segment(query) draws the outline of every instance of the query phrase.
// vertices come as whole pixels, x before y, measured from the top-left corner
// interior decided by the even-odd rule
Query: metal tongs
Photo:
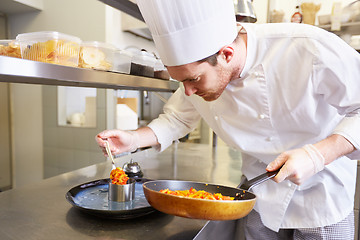
[[[106,147],[105,145],[106,151],[107,153],[112,162],[112,169],[116,169],[116,168],[113,156],[111,152],[109,142],[106,140],[104,140]]]

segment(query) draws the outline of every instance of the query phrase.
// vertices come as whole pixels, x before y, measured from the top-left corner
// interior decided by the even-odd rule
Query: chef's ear
[[[234,56],[234,48],[232,46],[228,45],[227,45],[223,47],[219,50],[219,56],[225,60],[225,61],[230,62],[231,60]]]

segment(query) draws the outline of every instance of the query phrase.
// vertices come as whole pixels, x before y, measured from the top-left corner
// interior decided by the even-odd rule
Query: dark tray
[[[123,219],[127,219],[134,218],[146,215],[156,211],[147,201],[144,195],[142,184],[150,179],[136,178],[135,189],[135,199],[128,202],[116,202],[108,200],[108,186],[109,178],[106,179],[102,179],[89,182],[79,185],[69,190],[66,194],[66,199],[76,208],[86,213],[104,218]]]

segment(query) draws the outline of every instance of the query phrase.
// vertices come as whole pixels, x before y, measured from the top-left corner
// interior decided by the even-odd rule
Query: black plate
[[[109,178],[89,182],[79,185],[69,190],[66,194],[66,198],[74,207],[92,215],[93,215],[105,218],[126,219],[134,218],[146,215],[156,211],[156,210],[149,205],[144,195],[142,184],[150,180],[141,178],[136,178],[135,189],[135,199],[128,202],[116,202],[108,200],[108,186]]]

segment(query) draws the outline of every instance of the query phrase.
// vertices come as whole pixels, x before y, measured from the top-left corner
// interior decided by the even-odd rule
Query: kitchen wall
[[[3,189],[11,187],[11,164],[10,158],[11,154],[10,131],[9,105],[9,96],[8,92],[9,84],[7,83],[0,83],[0,107],[1,111],[0,118],[0,137],[1,135],[0,142],[0,190]]]
[[[43,3],[43,11],[37,11],[24,13],[12,14],[8,16],[9,24],[10,37],[15,38],[17,34],[22,33],[40,31],[56,31],[77,36],[86,41],[94,40],[101,41],[105,41],[105,5],[97,0],[45,0]]]
[[[11,88],[10,92],[12,108],[11,123],[13,131],[12,139],[13,143],[12,149],[13,153],[12,161],[13,169],[13,187],[16,187],[36,182],[44,178],[44,157],[49,155],[44,153],[43,136],[43,116],[42,107],[43,100],[42,95],[47,96],[46,90],[43,92],[43,86],[39,85],[17,84],[11,84]],[[96,0],[90,1],[81,0],[77,1],[65,0],[61,1],[55,0],[44,1],[43,11],[38,11],[13,14],[8,15],[9,27],[9,34],[10,38],[15,38],[17,34],[21,33],[39,31],[57,31],[78,36],[83,39],[92,39],[100,41],[104,41],[105,37],[105,6]],[[91,25],[92,31],[87,30]],[[84,11],[85,7],[87,11]]]
[[[106,98],[104,89],[97,89],[96,98],[96,127],[84,127],[62,126],[58,126],[57,111],[58,107],[57,96],[57,86],[43,86],[42,89],[43,96],[42,100],[43,118],[43,136],[44,178],[50,177],[104,161],[105,158],[96,143],[95,138],[96,134],[106,129]]]
[[[0,190],[9,188],[11,185],[11,147],[10,140],[11,142],[10,135],[10,120],[9,113],[10,115],[9,96],[9,83],[0,83],[0,137],[1,135],[0,142]],[[6,21],[6,14],[0,14],[0,39],[7,39],[7,34],[6,30],[7,26]]]
[[[99,131],[114,126],[113,115],[110,111],[105,111],[106,106],[113,110],[112,105],[114,90],[97,90],[98,96],[97,100],[98,124],[96,128],[76,129],[56,126],[56,86],[48,86],[10,83],[10,90],[6,89],[10,97],[11,114],[10,114],[12,134],[12,148],[13,188],[34,183],[44,178],[75,169],[101,161],[105,160],[95,143],[94,137]],[[112,43],[121,48],[132,46],[147,47],[151,50],[152,43],[129,33],[122,33],[120,25],[121,17],[119,11],[112,8],[97,0],[45,0],[43,4],[43,11],[8,14],[9,38],[15,38],[18,33],[41,31],[56,31],[80,37],[83,41],[90,41],[94,40]],[[6,143],[10,145],[10,140]]]
[[[21,186],[27,184],[33,184],[43,179],[43,142],[42,138],[43,130],[42,123],[43,125],[41,102],[42,104],[42,88],[36,85],[20,84],[10,84],[10,112],[11,120],[10,124],[11,134],[12,170],[12,182],[13,186]]]
[[[267,21],[267,16],[269,0],[254,0],[253,3],[254,10],[257,17],[257,22],[255,23],[266,23]]]

